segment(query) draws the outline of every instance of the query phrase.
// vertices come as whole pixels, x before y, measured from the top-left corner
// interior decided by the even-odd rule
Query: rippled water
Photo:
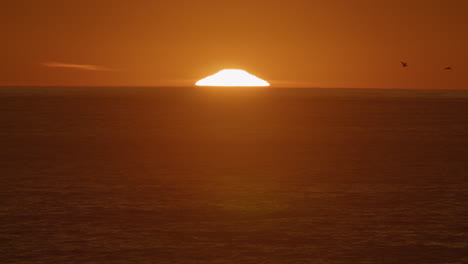
[[[414,91],[319,89],[80,88],[0,88],[0,263],[451,263],[468,263],[468,186],[467,182],[468,154],[468,93],[452,91]]]

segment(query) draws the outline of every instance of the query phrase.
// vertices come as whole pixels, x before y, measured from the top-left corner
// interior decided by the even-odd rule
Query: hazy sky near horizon
[[[231,1],[209,0],[21,0],[2,1],[0,12],[0,27],[3,37],[0,51],[3,62],[0,67],[0,85],[68,85],[115,86],[192,85],[199,79],[225,68],[242,68],[278,86],[410,88],[468,88],[468,0],[289,0],[243,0]],[[409,67],[402,68],[399,61],[408,61]],[[443,70],[450,65],[454,70]]]

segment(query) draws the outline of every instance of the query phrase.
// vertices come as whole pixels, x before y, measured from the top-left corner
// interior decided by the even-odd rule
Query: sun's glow
[[[233,69],[226,69],[222,70],[215,74],[207,77],[201,80],[196,83],[197,86],[240,86],[259,87],[263,87],[270,86],[269,83],[243,70]]]

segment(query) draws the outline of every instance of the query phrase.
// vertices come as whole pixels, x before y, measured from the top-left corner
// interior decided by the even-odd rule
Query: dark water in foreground
[[[85,88],[0,88],[0,263],[425,263],[468,264],[468,183],[468,92],[291,89]]]

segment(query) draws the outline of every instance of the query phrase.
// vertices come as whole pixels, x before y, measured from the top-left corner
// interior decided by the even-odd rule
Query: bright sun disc
[[[257,87],[261,87],[270,86],[269,83],[243,70],[233,69],[226,69],[219,72],[213,75],[207,77],[201,80],[196,83],[197,86],[242,86]]]

